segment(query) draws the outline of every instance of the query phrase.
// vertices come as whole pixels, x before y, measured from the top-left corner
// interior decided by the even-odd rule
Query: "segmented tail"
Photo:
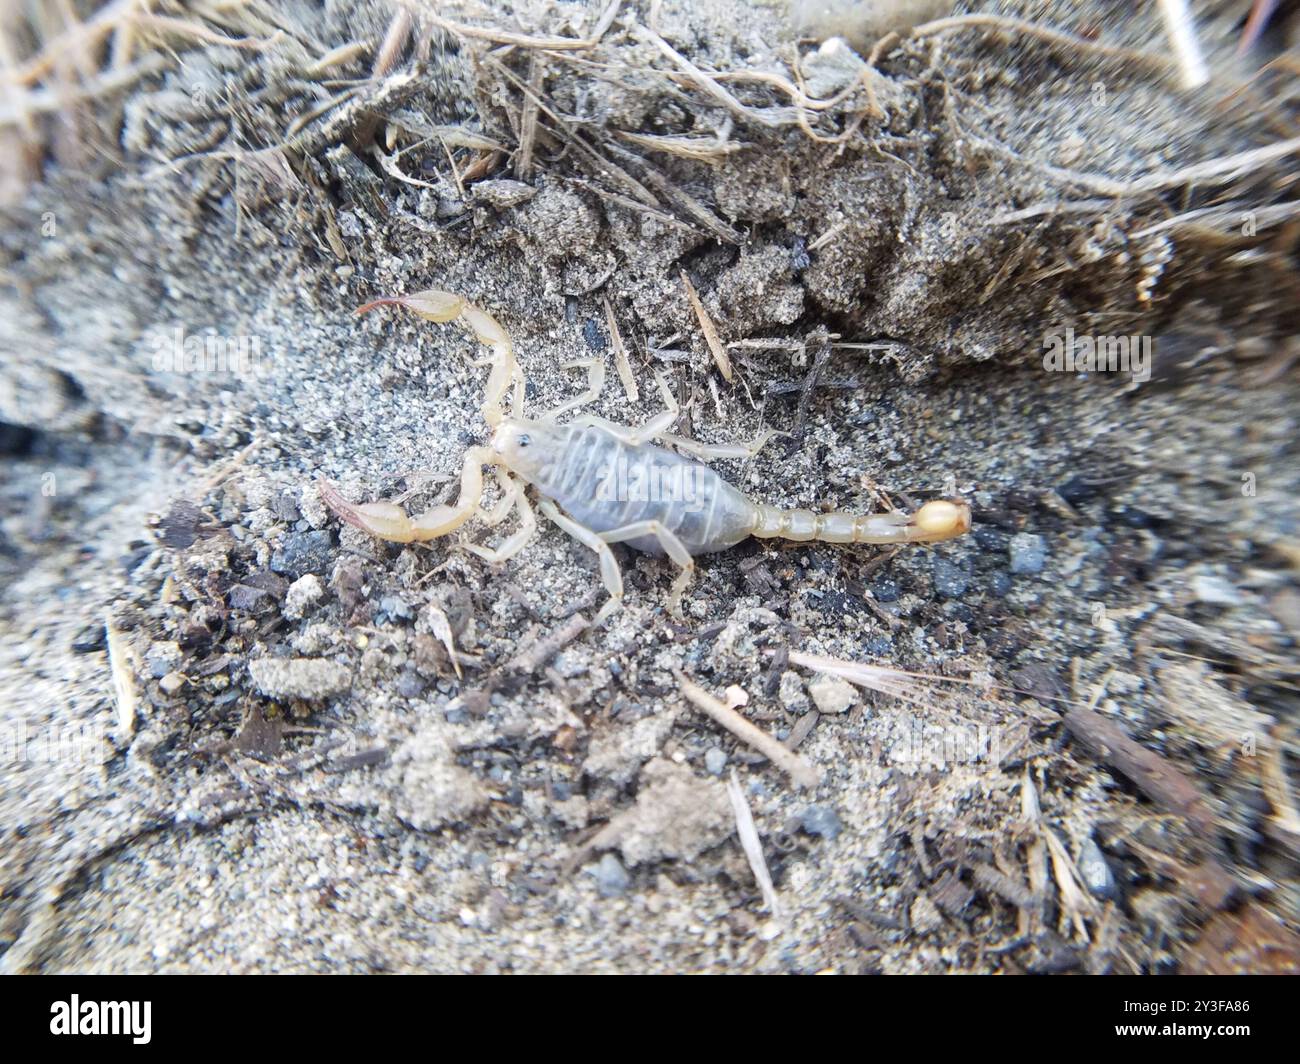
[[[971,512],[968,504],[958,500],[936,500],[925,504],[913,515],[896,512],[868,515],[857,515],[840,512],[818,514],[802,509],[787,510],[759,503],[757,523],[752,535],[762,538],[782,538],[797,541],[880,544],[937,542],[958,537],[970,530]]]

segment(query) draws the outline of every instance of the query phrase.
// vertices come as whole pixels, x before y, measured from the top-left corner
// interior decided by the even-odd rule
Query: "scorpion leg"
[[[598,535],[606,543],[617,543],[653,535],[663,550],[681,569],[670,590],[668,604],[669,613],[680,618],[680,604],[683,593],[693,578],[695,566],[694,559],[679,538],[658,520],[643,520]]]
[[[462,544],[465,549],[493,564],[504,562],[519,552],[533,537],[536,531],[536,519],[523,490],[512,482],[512,494],[508,500],[519,513],[521,525],[519,529],[507,538],[496,548],[488,548],[477,544],[469,543]]]
[[[622,606],[624,593],[621,572],[608,544],[596,533],[563,514],[551,500],[543,498],[537,503],[545,516],[567,533],[597,553],[600,567],[602,581],[611,598],[597,614],[595,623],[599,624]]]
[[[741,458],[754,458],[773,437],[784,434],[774,429],[763,429],[755,439],[747,444],[707,444],[667,432],[677,420],[680,407],[661,373],[655,372],[656,382],[667,409],[665,413],[647,423],[644,428],[648,429],[662,418],[667,418],[661,431],[657,429],[648,438],[661,440],[704,461]]]
[[[344,499],[335,486],[327,480],[319,481],[321,499],[343,521],[386,541],[406,543],[435,539],[456,530],[477,512],[482,493],[482,466],[492,463],[494,456],[490,449],[478,447],[469,449],[462,469],[460,493],[455,506],[437,505],[415,517],[408,515],[402,507],[390,502],[353,504]]]
[[[603,359],[593,358],[564,363],[563,369],[586,368],[588,375],[588,389],[578,396],[561,404],[544,415],[542,420],[554,421],[564,414],[588,404],[598,399],[604,385],[606,371]]]
[[[630,427],[618,424],[594,415],[585,415],[571,422],[574,426],[591,426],[600,428],[628,446],[638,446],[656,439],[665,438],[665,434],[678,416],[677,411],[671,410],[652,417],[640,426]]]
[[[754,440],[747,444],[708,444],[674,435],[664,434],[658,438],[704,461],[755,457],[768,442],[776,436],[786,434],[780,431],[768,428],[762,430]]]

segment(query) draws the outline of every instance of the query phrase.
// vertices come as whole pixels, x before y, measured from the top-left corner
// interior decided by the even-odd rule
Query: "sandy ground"
[[[11,971],[1154,972],[1296,966],[1295,644],[1300,624],[1294,241],[1284,208],[1292,160],[1244,161],[1218,177],[1178,173],[1275,142],[1295,109],[1284,92],[1262,107],[1229,90],[1251,71],[1232,60],[1241,5],[1214,6],[1201,30],[1222,85],[1203,95],[1176,92],[1166,61],[1114,56],[1093,44],[1165,53],[1154,13],[1121,5],[1001,4],[988,9],[1080,35],[1061,46],[1006,23],[916,35],[867,70],[847,49],[797,43],[782,5],[622,4],[600,43],[581,50],[481,38],[385,3],[336,3],[209,29],[259,48],[183,43],[158,70],[81,115],[114,149],[74,167],[56,158],[5,214],[1,333],[0,726],[27,743],[0,776],[0,968]],[[602,627],[576,627],[604,602],[593,554],[547,522],[519,556],[491,566],[446,540],[404,549],[339,524],[315,486],[327,476],[351,499],[450,500],[465,447],[483,441],[481,352],[460,329],[354,308],[375,296],[431,287],[465,293],[510,329],[537,413],[582,390],[574,358],[605,358],[609,377],[593,412],[634,425],[662,409],[654,374],[665,374],[694,439],[744,442],[767,426],[789,431],[752,459],[716,463],[733,483],[771,504],[857,511],[957,494],[975,509],[971,535],[906,551],[755,540],[702,561],[679,620],[666,611],[671,565],[619,548],[627,604]],[[750,721],[794,745],[823,780],[805,792],[683,699],[677,671],[716,694],[740,685]],[[1044,346],[1065,330],[1155,339],[1154,375],[1047,372]],[[788,658],[802,651],[974,681],[905,699],[842,691]],[[464,8],[445,17],[532,35],[589,35],[604,5],[540,4]],[[735,834],[732,773],[756,823],[781,910],[772,916]],[[721,376],[685,294],[684,269],[730,348],[735,379]],[[1097,719],[1132,736],[1149,761],[1097,745]],[[610,313],[629,352],[636,401],[614,373]],[[185,338],[210,337],[205,364],[185,363]]]

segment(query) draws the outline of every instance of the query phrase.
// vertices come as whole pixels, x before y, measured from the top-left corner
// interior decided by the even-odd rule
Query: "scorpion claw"
[[[414,537],[411,519],[401,507],[392,503],[376,502],[360,504],[350,504],[330,481],[322,479],[318,486],[322,501],[345,523],[363,530],[382,539],[397,542],[410,542]]]

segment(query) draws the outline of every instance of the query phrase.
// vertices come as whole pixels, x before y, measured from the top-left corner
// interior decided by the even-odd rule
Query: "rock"
[[[507,209],[518,206],[531,200],[537,193],[537,189],[525,183],[508,179],[476,181],[470,188],[476,202],[482,203],[499,210]]]
[[[169,697],[173,696],[183,688],[186,682],[185,676],[181,673],[177,671],[172,671],[163,676],[159,682],[160,689]]]
[[[1011,592],[1013,584],[1010,576],[1005,570],[997,570],[989,577],[989,589],[990,593],[998,597],[1003,597]]]
[[[861,48],[892,31],[901,34],[915,26],[952,11],[952,0],[792,0],[790,7],[791,22],[798,34],[822,40],[840,35],[857,47]]]
[[[340,694],[351,686],[351,674],[348,668],[329,659],[306,658],[261,658],[248,663],[249,672],[258,691],[271,698],[299,698],[307,700],[321,700]]]
[[[1112,899],[1117,897],[1118,891],[1114,876],[1104,855],[1091,836],[1081,845],[1077,861],[1078,870],[1085,885],[1093,895],[1103,898]]]
[[[705,753],[704,760],[706,771],[713,775],[721,775],[727,763],[727,754],[721,749],[717,747],[712,747]]]
[[[182,659],[182,653],[180,645],[175,641],[156,641],[151,644],[145,655],[145,662],[151,675],[155,678],[160,678],[175,669]]]
[[[231,609],[247,612],[258,612],[271,600],[271,594],[267,590],[242,584],[236,584],[229,590],[228,603]]]
[[[1216,575],[1200,572],[1193,577],[1191,584],[1193,592],[1198,602],[1211,605],[1234,606],[1242,604],[1245,600],[1245,596],[1226,580]]]
[[[101,621],[82,628],[74,638],[71,645],[73,652],[80,654],[96,652],[105,649],[105,626]]]
[[[393,595],[384,595],[380,600],[380,611],[393,620],[406,620],[414,616],[414,612],[409,604],[399,596]]]
[[[933,564],[933,572],[935,591],[948,598],[960,597],[968,588],[968,577],[961,567],[944,556],[936,555]]]
[[[273,497],[270,508],[278,520],[286,524],[294,524],[303,517],[292,491],[282,490]]]
[[[900,593],[899,585],[895,580],[887,577],[878,580],[872,585],[871,590],[876,601],[882,603],[891,603],[898,600]]]
[[[924,893],[920,893],[914,900],[909,913],[911,926],[916,933],[927,934],[941,929],[945,924],[942,915],[936,906]]]
[[[843,89],[847,85],[862,77],[867,69],[865,62],[838,37],[832,36],[818,49],[806,55],[801,62],[803,75],[806,80],[805,91],[815,98],[826,99]],[[795,0],[795,7],[810,7],[804,0]]]
[[[828,714],[837,714],[845,712],[858,700],[857,691],[850,683],[836,677],[820,676],[809,683],[808,690],[814,703],[820,712]]]
[[[270,568],[277,573],[284,573],[296,577],[307,573],[324,574],[330,570],[333,560],[333,538],[328,530],[303,533],[291,533],[285,536],[280,547],[272,555]]]
[[[608,852],[593,866],[588,870],[595,878],[598,891],[602,897],[614,897],[622,895],[626,890],[630,882],[630,876],[614,854]]]
[[[1046,562],[1046,549],[1044,540],[1041,536],[1029,533],[1019,533],[1012,537],[1008,545],[1011,573],[1018,575],[1036,574],[1043,570]]]
[[[291,619],[301,619],[311,607],[324,596],[324,588],[317,576],[310,573],[301,577],[290,586],[286,594],[284,605],[284,615]]]
[[[830,806],[814,805],[804,810],[799,818],[800,827],[807,834],[832,840],[838,837],[842,830],[842,823],[836,812]]]
[[[779,702],[790,713],[801,714],[805,713],[812,707],[801,679],[797,673],[787,669],[782,675],[778,693]]]
[[[590,818],[590,805],[588,799],[580,794],[555,801],[553,808],[554,815],[563,825],[572,830],[579,830],[586,827]]]
[[[421,696],[427,689],[428,684],[413,667],[408,665],[399,675],[395,688],[398,694],[405,698],[416,698]]]
[[[1270,597],[1267,605],[1270,613],[1288,632],[1294,638],[1300,639],[1300,592],[1287,586]]]

